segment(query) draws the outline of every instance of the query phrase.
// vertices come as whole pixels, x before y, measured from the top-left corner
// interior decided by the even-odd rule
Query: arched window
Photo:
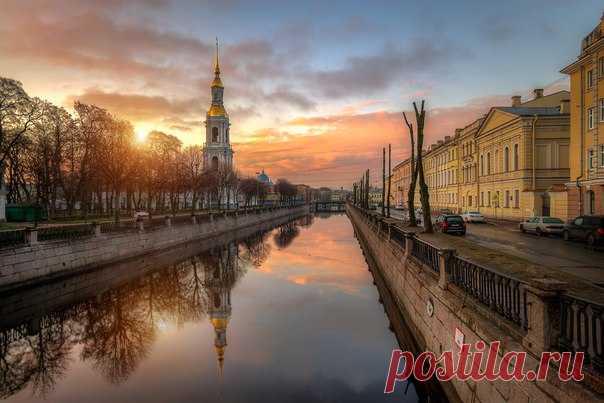
[[[509,147],[506,146],[504,149],[504,170],[505,172],[509,172]]]
[[[218,137],[219,137],[218,133],[218,129],[217,127],[213,127],[212,130],[212,142],[218,142]]]
[[[518,170],[519,168],[519,146],[520,145],[516,144],[514,146],[514,157],[513,155],[514,161],[514,170]]]
[[[487,153],[487,175],[490,175],[491,173],[491,157],[490,153]]]
[[[212,164],[211,164],[213,169],[217,169],[218,167],[218,162],[219,164],[218,158],[217,156],[213,156],[211,162],[212,160]]]
[[[499,172],[500,168],[499,163],[499,154],[498,150],[495,150],[494,161],[493,168],[493,172],[495,173]]]

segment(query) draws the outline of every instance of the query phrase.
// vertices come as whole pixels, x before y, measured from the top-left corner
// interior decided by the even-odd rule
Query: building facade
[[[604,214],[604,14],[598,25],[582,40],[579,55],[576,61],[564,68],[562,72],[570,76],[570,120],[571,124],[570,149],[570,178],[566,185],[568,193],[568,215],[572,217],[582,215]]]
[[[434,211],[447,210],[454,212],[479,211],[487,217],[511,220],[519,220],[536,215],[551,215],[564,219],[568,218],[567,198],[564,185],[569,179],[569,158],[570,136],[569,93],[565,90],[544,97],[542,89],[535,89],[533,99],[522,103],[519,96],[512,97],[512,106],[492,107],[488,113],[463,128],[456,130],[453,137],[448,136],[429,147],[423,154],[424,172],[430,195],[430,205]],[[410,163],[406,160],[394,167],[394,173],[397,205],[405,207],[411,174]],[[416,186],[415,206],[420,207],[419,186]]]
[[[225,109],[223,101],[224,87],[220,77],[220,73],[218,49],[218,44],[217,42],[214,72],[215,77],[211,84],[211,92],[212,98],[211,105],[206,115],[205,127],[206,131],[204,147],[203,146],[204,166],[205,169],[218,169],[219,166],[233,167],[233,151],[230,144],[230,126],[229,117]]]

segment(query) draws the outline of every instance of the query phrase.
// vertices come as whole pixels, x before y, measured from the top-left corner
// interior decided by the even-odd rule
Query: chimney
[[[449,142],[451,138],[451,136],[445,136],[445,140],[443,141],[448,142]]]
[[[520,106],[521,102],[521,96],[517,95],[513,96],[512,97],[512,107],[516,107]]]
[[[438,140],[437,145],[438,143],[438,147],[439,146],[443,144],[443,140]]]
[[[456,128],[455,131],[455,135],[456,137],[460,136],[463,129],[459,128]]]
[[[533,90],[534,98],[535,99],[542,98],[543,96],[543,89],[541,88],[537,88]]]
[[[570,100],[568,99],[562,99],[560,105],[560,114],[569,114],[570,112]]]

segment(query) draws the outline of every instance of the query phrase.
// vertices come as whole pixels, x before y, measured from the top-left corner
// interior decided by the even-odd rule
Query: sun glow
[[[138,142],[144,142],[146,139],[147,135],[147,131],[139,128],[139,129],[136,130],[135,135],[136,133],[136,138]]]

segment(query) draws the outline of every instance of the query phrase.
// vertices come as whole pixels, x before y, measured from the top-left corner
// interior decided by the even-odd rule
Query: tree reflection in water
[[[147,274],[126,284],[119,285],[95,297],[38,318],[23,318],[26,323],[0,330],[0,398],[4,399],[26,388],[30,388],[33,394],[44,397],[53,390],[55,384],[66,373],[74,346],[82,345],[80,360],[88,362],[110,382],[117,384],[125,382],[148,354],[163,324],[171,321],[179,327],[188,322],[198,322],[207,315],[215,330],[215,346],[220,371],[223,364],[226,345],[226,331],[231,312],[230,292],[249,266],[260,267],[271,251],[267,232],[259,232],[238,244],[232,243],[206,252],[170,266]],[[299,233],[298,226],[309,226],[308,220],[299,220],[276,229],[274,240],[279,248],[287,247]]]

